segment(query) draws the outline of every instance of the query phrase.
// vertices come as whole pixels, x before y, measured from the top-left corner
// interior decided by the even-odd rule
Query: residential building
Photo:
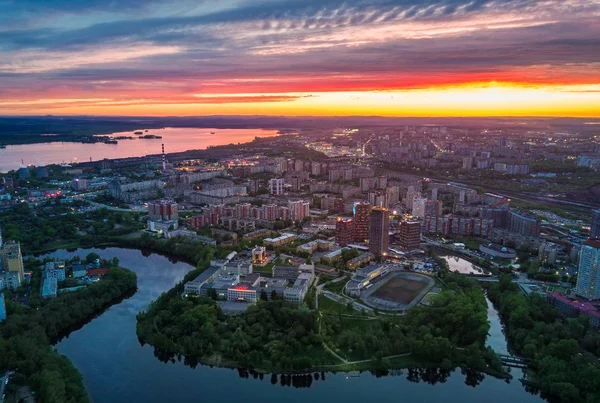
[[[3,293],[0,293],[0,323],[2,323],[7,318],[7,314],[4,295]]]
[[[509,214],[509,231],[517,233],[522,235],[531,236],[538,236],[540,232],[540,220],[535,216],[516,210],[511,210]]]
[[[273,178],[268,181],[269,189],[269,193],[276,196],[283,195],[285,191],[285,182],[283,178]]]
[[[412,215],[416,217],[437,216],[442,215],[442,202],[440,201],[429,200],[426,198],[416,197],[413,201]]]
[[[288,206],[290,213],[290,218],[294,221],[302,221],[306,217],[310,217],[310,204],[308,201],[300,200],[298,201],[289,201]]]
[[[338,245],[342,246],[346,246],[354,241],[355,237],[354,232],[354,223],[353,219],[349,218],[344,218],[338,217],[336,221],[336,227],[335,240]]]
[[[354,204],[354,226],[355,242],[366,242],[369,238],[369,228],[371,217],[371,205],[366,202],[362,202]]]
[[[575,293],[589,300],[595,300],[600,298],[600,241],[596,240],[588,240],[582,245],[579,260],[579,268]]]
[[[148,202],[148,209],[149,216],[148,227],[149,231],[164,232],[178,228],[178,206],[175,202],[167,200],[156,200],[158,201]]]
[[[369,203],[374,207],[378,207],[389,208],[389,203],[388,194],[386,191],[380,190],[375,190],[377,191],[373,191],[369,192],[368,197]]]
[[[402,249],[407,250],[411,250],[420,249],[421,231],[421,224],[416,221],[402,221],[400,224],[399,244]]]
[[[592,219],[590,231],[590,238],[593,239],[600,239],[600,209],[597,209],[592,211]]]
[[[369,247],[370,252],[371,252],[377,256],[385,256],[387,253],[389,245],[389,209],[381,207],[373,207],[371,213],[370,224]]]
[[[5,288],[9,282],[14,285],[15,281],[18,283],[17,287],[22,283],[24,276],[23,268],[24,268],[22,255],[20,245],[20,243],[13,241],[8,241],[2,244],[2,239],[0,233],[0,267],[5,274]]]

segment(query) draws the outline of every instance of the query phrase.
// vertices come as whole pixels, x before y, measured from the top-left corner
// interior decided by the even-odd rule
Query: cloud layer
[[[294,113],[294,104],[318,104],[321,94],[350,92],[409,91],[486,86],[497,83],[527,88],[552,88],[560,85],[563,91],[579,91],[578,86],[600,84],[600,1],[566,0],[440,0],[436,1],[398,0],[343,1],[335,0],[228,0],[216,1],[178,0],[167,2],[152,0],[94,0],[73,2],[69,0],[0,0],[0,113],[44,113],[50,110],[67,113],[119,113],[118,104],[131,106],[123,113],[135,113],[135,106],[166,104],[199,104],[196,114],[229,111],[218,107],[228,104],[270,104],[275,112]]]

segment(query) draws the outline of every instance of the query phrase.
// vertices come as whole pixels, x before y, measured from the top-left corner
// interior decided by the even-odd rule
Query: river
[[[256,136],[263,137],[277,136],[277,130],[249,129],[182,128],[166,128],[162,129],[150,129],[143,134],[161,136],[161,139],[140,139],[132,132],[113,133],[112,137],[121,136],[135,137],[130,140],[118,140],[118,144],[59,142],[16,145],[9,145],[4,149],[0,149],[0,172],[5,172],[19,168],[22,164],[29,165],[40,165],[83,162],[92,160],[97,161],[106,158],[114,159],[118,158],[137,157],[161,153],[161,145],[164,144],[166,153],[180,152],[195,149],[204,149],[209,146],[243,143],[252,141]]]
[[[58,343],[55,347],[70,359],[83,375],[85,387],[95,403],[134,402],[191,402],[214,399],[222,403],[233,403],[249,401],[260,401],[264,403],[321,402],[339,401],[352,403],[381,402],[483,402],[490,403],[511,401],[529,403],[543,401],[540,397],[528,393],[517,379],[521,375],[514,371],[515,379],[509,382],[491,377],[466,377],[460,370],[449,372],[430,370],[395,371],[393,376],[378,377],[369,373],[363,373],[359,376],[325,373],[325,379],[312,382],[311,387],[297,388],[271,383],[271,375],[265,376],[264,380],[242,377],[237,370],[199,366],[191,368],[178,361],[163,363],[155,357],[151,345],[140,346],[136,334],[136,314],[162,293],[169,289],[194,267],[184,263],[171,261],[167,258],[156,254],[145,256],[141,251],[116,248],[101,249],[80,249],[74,252],[62,250],[49,255],[65,259],[77,255],[83,258],[90,252],[95,252],[106,258],[118,257],[121,266],[134,270],[138,276],[138,290],[136,294],[109,309]],[[488,343],[505,353],[506,343],[496,311],[490,305],[489,310],[492,327]]]

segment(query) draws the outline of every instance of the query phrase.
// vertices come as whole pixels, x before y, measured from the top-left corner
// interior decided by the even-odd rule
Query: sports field
[[[404,304],[408,304],[421,293],[420,292],[428,286],[428,282],[421,282],[408,279],[401,277],[393,277],[375,291],[372,296],[379,298]]]

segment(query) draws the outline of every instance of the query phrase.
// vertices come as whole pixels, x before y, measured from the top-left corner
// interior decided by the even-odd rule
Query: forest
[[[564,318],[557,308],[545,302],[541,296],[534,294],[526,297],[512,281],[509,275],[502,275],[499,282],[489,285],[488,296],[498,310],[503,320],[511,347],[518,353],[532,362],[532,384],[540,389],[544,394],[558,398],[564,402],[600,402],[600,371],[597,357],[600,357],[600,334],[591,328],[586,318]]]
[[[129,293],[136,290],[137,278],[134,272],[118,267],[111,267],[106,277],[102,280],[82,289],[69,293],[61,294],[56,298],[44,301],[40,308],[33,309],[7,300],[8,319],[0,326],[0,374],[9,369],[16,372],[11,378],[11,385],[28,385],[35,391],[40,400],[46,403],[76,403],[89,401],[79,373],[67,358],[61,355],[52,348],[52,344]]]

